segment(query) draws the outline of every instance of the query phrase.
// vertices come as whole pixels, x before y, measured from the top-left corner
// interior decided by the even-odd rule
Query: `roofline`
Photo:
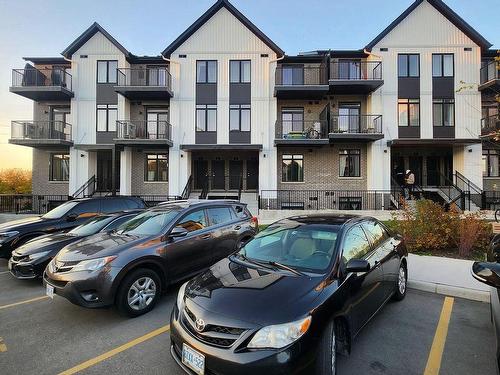
[[[282,50],[256,26],[238,10],[227,0],[219,0],[203,14],[165,49],[161,54],[167,58],[188,39],[203,25],[214,15],[221,9],[224,7],[231,13],[252,32],[274,51],[277,55],[284,55],[284,51]]]
[[[462,18],[441,0],[415,0],[410,6],[377,36],[372,41],[366,45],[365,49],[370,50],[388,34],[412,12],[422,3],[426,1],[431,5],[479,46],[484,49],[490,48],[493,45],[488,41]]]
[[[23,60],[31,62],[35,64],[71,64],[66,60],[63,58],[65,57],[23,57]]]

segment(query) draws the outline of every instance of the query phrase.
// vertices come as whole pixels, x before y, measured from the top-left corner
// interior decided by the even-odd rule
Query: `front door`
[[[112,187],[112,158],[111,151],[98,151],[97,158],[97,172],[96,176],[97,184],[97,191],[111,191]]]
[[[225,161],[223,160],[212,160],[211,166],[212,178],[212,186],[211,188],[215,190],[225,190]]]
[[[147,109],[147,122],[146,127],[147,135],[146,139],[164,139],[168,134],[168,109]]]
[[[208,161],[199,159],[194,161],[194,189],[198,190],[202,190],[204,188],[207,181],[208,167]]]
[[[50,139],[65,139],[65,130],[68,119],[70,112],[70,107],[51,107],[50,114],[50,120],[52,121],[52,125],[47,128],[50,130]]]
[[[360,123],[361,103],[339,103],[339,117],[338,124],[340,132],[355,133],[360,133]]]
[[[258,161],[255,157],[254,159],[251,159],[247,160],[246,164],[247,168],[246,181],[246,189],[249,190],[257,190],[258,188]]]
[[[440,181],[441,180],[440,175],[440,170],[439,166],[440,158],[436,156],[430,156],[428,157],[427,158],[427,185],[432,186],[438,186],[441,184]]]
[[[240,160],[231,160],[229,163],[229,189],[234,189],[238,190],[240,187],[240,183],[242,176],[243,170],[242,165],[242,161]]]

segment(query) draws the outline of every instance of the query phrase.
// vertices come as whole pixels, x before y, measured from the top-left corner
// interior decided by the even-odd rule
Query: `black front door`
[[[246,165],[247,165],[246,184],[246,189],[249,190],[257,190],[258,188],[258,160],[256,159],[248,159]]]
[[[96,177],[97,187],[97,191],[111,191],[112,187],[112,158],[111,151],[98,151],[97,158],[97,173]]]
[[[208,165],[208,161],[206,160],[195,160],[194,163],[194,189],[200,190],[203,189],[207,181]]]
[[[439,186],[440,184],[440,171],[439,164],[440,158],[435,156],[431,156],[427,157],[427,185],[432,186]]]
[[[212,189],[219,190],[225,190],[225,161],[223,160],[213,160],[211,164],[212,174]]]
[[[243,171],[242,165],[242,161],[240,160],[231,160],[229,163],[229,189],[239,189],[240,185],[240,183]]]

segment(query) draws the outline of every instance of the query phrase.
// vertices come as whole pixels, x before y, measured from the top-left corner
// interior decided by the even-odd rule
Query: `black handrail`
[[[486,135],[493,135],[497,133],[500,129],[500,113],[499,115],[498,113],[481,119],[481,135],[485,136]]]
[[[60,140],[71,141],[72,137],[72,126],[69,124],[62,121],[11,121],[11,139],[17,139],[48,140]]]
[[[382,134],[382,115],[362,114],[364,115],[345,115],[335,114],[331,116],[330,133],[338,133],[361,134]]]
[[[12,69],[12,87],[44,87],[53,86],[62,87],[72,91],[72,77],[70,73],[68,73],[66,68],[36,68],[32,67],[27,69]]]
[[[243,187],[243,176],[241,173],[240,177],[238,193],[238,201],[242,200],[241,199],[241,195]]]
[[[168,68],[166,67],[154,67],[152,68],[117,68],[118,80],[118,86],[155,87],[164,87],[171,90],[172,82],[172,78]]]
[[[90,197],[93,196],[96,191],[96,177],[94,174],[93,176],[89,178],[89,180],[80,187],[72,196],[74,198],[86,197]],[[87,194],[85,194],[85,193],[87,189]]]
[[[372,61],[350,60],[344,60],[332,61],[330,64],[330,80],[382,80],[382,61]]]
[[[300,64],[285,64],[277,67],[275,73],[275,85],[280,86],[301,86],[328,85],[328,71],[326,66],[304,66]]]
[[[328,139],[329,128],[327,120],[277,120],[275,126],[275,133],[276,139]]]
[[[495,79],[500,79],[500,62],[494,60],[484,66],[480,69],[480,84],[483,84]]]
[[[181,199],[188,199],[191,193],[192,182],[193,178],[192,175],[190,175],[185,186],[181,195]]]
[[[121,120],[117,120],[117,139],[131,139],[152,140],[159,139],[172,140],[172,125],[166,121],[151,121]]]

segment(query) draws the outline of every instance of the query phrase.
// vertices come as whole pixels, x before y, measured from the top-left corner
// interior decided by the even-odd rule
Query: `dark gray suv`
[[[115,304],[122,313],[129,316],[136,316],[146,313],[152,309],[163,291],[170,284],[191,277],[234,252],[255,235],[258,229],[257,219],[252,216],[244,204],[236,201],[178,201],[164,204],[148,210],[125,223],[112,232],[96,234],[76,243],[71,244],[62,249],[46,268],[44,278],[47,294],[51,297],[55,294],[62,296],[74,303],[89,308],[107,306]]]

